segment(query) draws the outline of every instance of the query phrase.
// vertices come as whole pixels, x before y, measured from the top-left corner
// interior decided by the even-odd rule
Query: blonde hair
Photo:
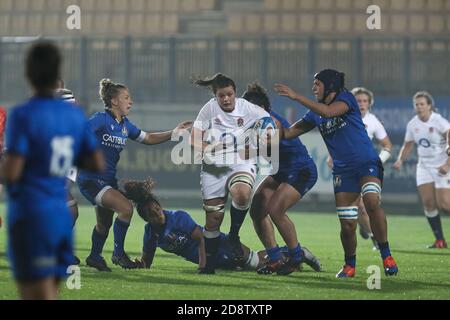
[[[125,85],[118,83],[114,83],[112,80],[105,78],[99,82],[100,90],[99,88],[99,93],[100,97],[103,102],[106,109],[110,109],[112,107],[111,102],[112,99],[117,97],[117,95],[121,92],[119,91],[123,89],[128,90],[128,89]]]
[[[429,92],[425,91],[419,91],[415,93],[413,97],[413,105],[415,104],[415,100],[419,98],[425,98],[427,102],[427,104],[431,105],[431,110],[435,112],[437,112],[437,110],[435,107],[434,99],[432,95]]]
[[[351,90],[351,93],[355,96],[360,94],[364,94],[368,96],[369,98],[369,108],[372,108],[373,105],[375,100],[374,101],[374,96],[373,92],[363,87],[356,87]]]

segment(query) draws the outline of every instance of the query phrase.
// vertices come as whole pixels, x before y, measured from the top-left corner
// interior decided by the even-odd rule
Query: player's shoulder
[[[350,91],[344,90],[337,95],[336,100],[336,101],[341,102],[345,102],[343,103],[347,104],[350,109],[359,109],[357,102],[354,96]]]
[[[92,114],[91,114],[89,118],[89,121],[96,121],[103,120],[107,120],[107,116],[106,112],[96,112]]]
[[[430,119],[433,121],[440,122],[445,121],[449,121],[439,113],[435,112],[432,112]]]
[[[240,111],[247,113],[253,113],[261,117],[270,117],[270,114],[261,107],[250,102],[245,99],[241,98],[236,98],[236,108],[240,109]]]
[[[416,115],[412,118],[411,118],[407,124],[407,128],[408,127],[415,125],[420,124],[420,121],[417,115]]]

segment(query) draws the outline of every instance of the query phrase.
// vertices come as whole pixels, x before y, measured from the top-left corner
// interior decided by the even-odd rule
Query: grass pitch
[[[369,290],[366,283],[370,274],[365,272],[370,265],[382,266],[378,251],[373,253],[371,243],[358,237],[357,266],[357,273],[354,279],[336,279],[335,275],[343,263],[343,252],[340,241],[338,220],[334,214],[302,213],[289,213],[296,226],[301,244],[306,246],[321,259],[324,271],[318,274],[305,266],[303,271],[284,277],[273,275],[262,276],[253,271],[228,271],[218,270],[215,276],[197,275],[195,265],[181,258],[158,249],[151,270],[123,270],[113,265],[110,261],[113,245],[112,229],[105,245],[104,255],[113,273],[101,273],[85,266],[84,260],[89,253],[91,242],[91,232],[95,222],[95,215],[92,207],[81,207],[76,229],[76,252],[82,261],[81,268],[81,289],[69,290],[64,282],[61,286],[61,299],[186,299],[190,300],[213,299],[280,299],[284,300],[307,299],[450,299],[450,250],[432,250],[424,248],[431,242],[433,237],[424,217],[388,216],[389,236],[392,252],[399,266],[399,275],[388,278],[381,274],[381,290]],[[14,282],[11,277],[6,256],[6,230],[4,225],[0,231],[0,299],[18,299]],[[140,256],[144,223],[136,214],[128,233],[125,247],[131,257]],[[241,232],[241,240],[255,251],[262,248],[248,216]],[[204,223],[204,213],[197,210],[187,210],[199,224]],[[443,223],[444,231],[450,232],[450,219],[444,216]],[[229,217],[226,216],[222,230],[228,230]],[[4,205],[0,211],[4,221]]]

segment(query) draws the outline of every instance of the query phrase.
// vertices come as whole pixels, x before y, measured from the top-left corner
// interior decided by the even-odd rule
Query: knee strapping
[[[368,182],[363,185],[361,190],[362,196],[363,196],[369,193],[375,193],[379,195],[380,198],[381,196],[381,188],[379,184],[374,182]]]
[[[358,207],[356,206],[349,206],[347,207],[337,207],[336,209],[339,219],[350,220],[356,220],[358,217]]]
[[[225,211],[225,204],[215,205],[205,205],[204,203],[203,208],[204,209],[206,214],[215,212],[222,213],[222,215]]]
[[[228,190],[232,190],[230,189],[235,185],[240,183],[248,185],[251,188],[249,189],[253,189],[254,181],[254,177],[249,174],[241,173],[243,174],[238,174],[231,178],[229,182],[228,183]]]

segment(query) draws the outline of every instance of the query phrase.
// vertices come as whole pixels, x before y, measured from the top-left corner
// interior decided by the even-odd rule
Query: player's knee
[[[341,220],[341,230],[345,235],[349,235],[354,233],[356,232],[357,224],[353,221],[357,221],[355,220]]]
[[[118,211],[119,214],[122,219],[131,220],[131,218],[133,214],[133,206],[131,202],[129,201],[127,201],[122,204]]]
[[[374,198],[376,199],[368,199],[364,202],[365,204],[365,208],[368,215],[370,215],[376,212],[380,207],[380,202],[378,198]]]

